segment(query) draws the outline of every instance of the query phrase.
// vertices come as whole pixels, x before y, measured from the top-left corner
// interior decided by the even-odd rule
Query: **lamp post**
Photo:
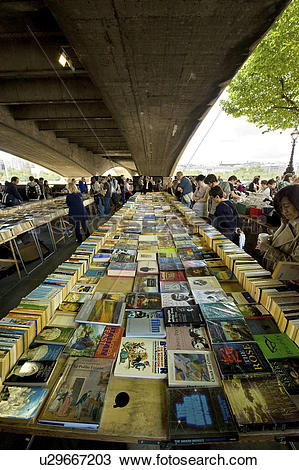
[[[298,139],[299,132],[297,128],[296,127],[292,133],[291,132],[292,142],[292,149],[289,163],[284,173],[284,175],[288,173],[294,174],[295,173],[293,163],[294,151],[296,143],[297,137]]]

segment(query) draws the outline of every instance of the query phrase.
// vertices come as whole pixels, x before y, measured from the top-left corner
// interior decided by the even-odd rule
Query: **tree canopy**
[[[249,121],[261,128],[266,126],[265,132],[274,130],[298,127],[299,119],[299,82],[298,75],[299,53],[298,27],[299,9],[299,0],[293,0],[255,49],[251,55],[232,80],[227,90],[229,95],[228,100],[221,100],[220,103],[224,111],[234,117],[247,116]]]

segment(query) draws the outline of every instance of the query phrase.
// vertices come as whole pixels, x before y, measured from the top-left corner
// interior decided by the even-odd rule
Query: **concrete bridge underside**
[[[30,160],[66,176],[98,175],[115,166],[123,166],[131,172],[154,175],[167,175],[171,173],[188,141],[221,92],[289,2],[284,0],[164,0],[2,0],[0,7],[0,149]],[[72,67],[63,67],[57,62],[62,49],[70,60]]]

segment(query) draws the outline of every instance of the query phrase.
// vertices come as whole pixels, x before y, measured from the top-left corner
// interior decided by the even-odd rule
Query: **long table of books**
[[[134,195],[124,206],[77,248],[75,252],[0,321],[0,431],[94,440],[124,442],[153,442],[173,446],[206,443],[291,439],[298,435],[299,356],[297,326],[286,308],[298,309],[299,294],[278,281],[274,281],[252,258],[188,209],[167,195],[155,193],[144,196]]]
[[[16,242],[16,238],[26,233],[31,233],[34,242],[38,252],[42,255],[42,251],[36,231],[37,228],[46,225],[48,230],[53,249],[55,251],[59,242],[66,239],[67,227],[68,223],[64,218],[68,213],[69,209],[67,205],[65,196],[48,200],[25,203],[21,205],[0,210],[0,244],[8,243],[12,258],[1,258],[0,262],[3,263],[15,264],[19,278],[21,278],[21,273],[19,265],[21,263],[25,272],[27,272],[25,265],[23,261],[22,255]],[[82,203],[86,206],[90,206],[94,201],[94,197],[86,197]],[[59,234],[55,238],[54,231]]]

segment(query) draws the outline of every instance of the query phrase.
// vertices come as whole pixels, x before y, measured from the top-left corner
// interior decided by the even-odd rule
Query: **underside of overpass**
[[[103,173],[113,167],[122,166],[132,172],[137,170],[140,174],[167,175],[172,172],[184,148],[213,103],[287,4],[287,0],[40,0],[0,0],[0,149],[42,165],[65,176],[78,176]],[[62,67],[57,60],[63,50],[71,66]]]

